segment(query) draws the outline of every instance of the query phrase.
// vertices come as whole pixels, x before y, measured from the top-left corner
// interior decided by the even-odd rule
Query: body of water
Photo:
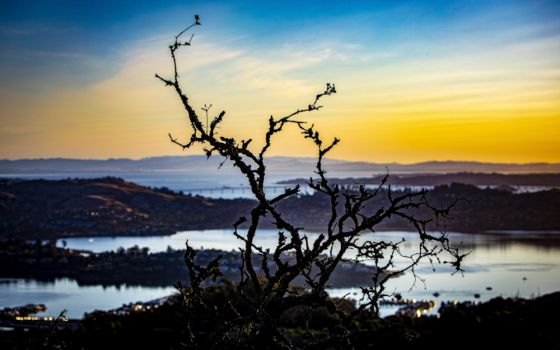
[[[67,309],[69,318],[82,318],[84,313],[96,310],[110,310],[132,302],[153,300],[171,295],[177,290],[173,286],[165,287],[125,286],[80,286],[74,279],[62,278],[51,281],[40,281],[32,279],[0,279],[0,308],[19,306],[31,303],[36,304],[44,304],[48,307],[47,311],[38,315],[57,317],[62,310]]]
[[[508,234],[449,234],[453,244],[462,244],[465,252],[471,251],[464,261],[465,272],[451,275],[452,269],[443,265],[434,265],[435,272],[427,261],[420,264],[416,270],[424,282],[417,280],[415,285],[411,273],[390,280],[387,290],[402,294],[405,298],[432,299],[438,302],[452,300],[486,300],[498,296],[532,297],[560,290],[560,233],[550,234],[520,231]],[[0,307],[15,306],[30,303],[45,303],[49,309],[45,314],[55,316],[64,308],[68,309],[70,317],[79,317],[95,309],[106,310],[116,308],[126,303],[156,299],[175,292],[174,287],[128,287],[80,286],[72,279],[60,279],[50,282],[16,279],[0,283]],[[68,248],[100,252],[135,246],[149,247],[151,252],[165,251],[169,247],[176,249],[184,249],[186,239],[194,248],[213,248],[225,250],[236,250],[240,243],[229,230],[200,230],[182,232],[168,236],[144,237],[114,237],[70,238],[65,240]],[[418,236],[410,232],[379,232],[365,235],[364,239],[398,240],[405,237],[404,250],[410,252],[417,248]],[[264,247],[273,247],[277,241],[277,233],[273,230],[260,230],[258,243]],[[360,299],[359,287],[329,290],[332,296],[348,296],[355,299]],[[313,238],[314,233],[308,233],[309,238]],[[475,298],[475,294],[479,294],[481,298]],[[398,264],[406,263],[402,259]],[[390,312],[388,307],[384,312]]]

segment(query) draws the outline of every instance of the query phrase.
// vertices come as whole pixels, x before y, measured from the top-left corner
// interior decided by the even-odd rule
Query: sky
[[[154,74],[169,75],[172,69],[168,49],[174,35],[193,22],[193,14],[200,14],[202,25],[195,28],[193,43],[177,55],[182,84],[196,109],[212,103],[211,113],[227,112],[221,134],[229,136],[254,139],[254,148],[261,144],[269,115],[280,117],[309,104],[327,82],[336,84],[338,93],[322,101],[323,110],[304,116],[328,139],[336,136],[343,140],[329,157],[350,160],[409,163],[433,160],[464,160],[517,163],[538,162],[560,162],[560,1],[465,0],[461,1],[184,1],[110,1],[23,0],[0,2],[0,159],[63,157],[80,158],[138,158],[163,155],[198,154],[198,149],[183,151],[168,141],[169,132],[182,139],[190,135],[185,113],[176,95],[154,78]],[[293,128],[275,139],[270,155],[313,156],[316,149]]]

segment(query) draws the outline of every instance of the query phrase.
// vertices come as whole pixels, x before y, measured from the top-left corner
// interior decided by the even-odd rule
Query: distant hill
[[[79,173],[90,173],[99,176],[117,175],[124,173],[163,173],[194,174],[202,176],[206,174],[215,175],[221,160],[218,156],[206,160],[206,156],[192,155],[190,156],[168,156],[144,158],[139,160],[125,159],[113,159],[99,160],[58,158],[40,159],[0,160],[0,175],[66,173],[70,174]],[[560,163],[533,163],[519,164],[452,161],[434,161],[411,164],[356,162],[330,159],[326,159],[324,164],[330,176],[344,177],[368,176],[385,173],[387,169],[392,173],[404,174],[433,173],[455,173],[460,172],[483,173],[510,173],[514,174],[535,173],[560,173]],[[308,177],[312,175],[316,159],[299,157],[269,157],[268,162],[269,175],[277,180],[298,177]],[[237,171],[227,162],[220,171],[221,176],[237,176]]]

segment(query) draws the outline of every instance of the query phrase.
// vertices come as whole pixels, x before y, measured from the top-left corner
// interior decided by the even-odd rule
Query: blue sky
[[[221,37],[250,36],[243,46],[275,46],[290,40],[311,42],[327,38],[385,47],[397,45],[401,42],[418,41],[419,46],[431,41],[442,41],[457,35],[486,35],[486,32],[512,28],[533,22],[548,21],[557,23],[560,16],[560,1],[334,1],[244,1],[232,2],[182,1],[36,1],[4,1],[0,6],[0,42],[2,49],[0,60],[3,75],[14,79],[29,78],[34,79],[62,74],[81,83],[90,79],[101,79],[119,67],[109,63],[119,57],[121,50],[131,42],[163,33],[172,33],[191,21],[192,13],[199,13],[204,19],[205,31]],[[468,27],[469,18],[479,22],[482,17],[479,28]],[[425,50],[432,52],[438,48],[430,45]],[[557,32],[560,26],[551,26],[550,30]]]
[[[367,154],[375,149],[365,135],[357,135],[353,130],[378,123],[382,142],[389,147],[383,154],[404,162],[442,157],[479,159],[486,154],[482,150],[469,155],[464,144],[448,145],[441,139],[430,148],[416,154],[419,144],[410,141],[408,153],[401,140],[415,130],[403,131],[422,107],[427,107],[431,114],[417,123],[430,135],[447,130],[445,125],[465,123],[467,112],[447,119],[441,117],[443,105],[431,106],[437,98],[448,104],[454,99],[466,101],[476,94],[481,95],[484,84],[492,83],[490,94],[498,88],[501,94],[491,101],[477,101],[480,105],[495,106],[468,112],[488,116],[493,122],[491,129],[503,127],[504,117],[494,107],[506,100],[519,100],[521,90],[532,88],[542,91],[535,100],[529,95],[520,96],[527,103],[510,111],[512,125],[533,116],[546,119],[548,129],[558,127],[552,99],[558,96],[558,39],[560,35],[560,1],[247,1],[229,2],[177,1],[3,1],[0,6],[0,75],[1,128],[0,157],[69,156],[105,157],[112,156],[143,156],[123,142],[96,148],[73,147],[62,127],[73,133],[95,130],[101,135],[91,137],[91,145],[106,142],[102,127],[123,131],[110,137],[128,140],[138,133],[144,137],[157,137],[147,133],[155,127],[144,117],[132,117],[137,110],[111,106],[107,96],[116,97],[117,86],[107,83],[144,73],[149,77],[156,71],[165,71],[165,45],[178,30],[192,22],[193,13],[200,14],[203,24],[197,32],[194,61],[184,60],[188,78],[201,98],[198,104],[224,102],[220,107],[249,116],[241,121],[249,123],[270,106],[272,114],[300,104],[299,94],[310,92],[325,81],[341,82],[347,95],[325,118],[325,129],[336,129],[334,112],[350,111],[348,127],[340,137],[350,138],[348,149],[339,156],[352,159],[355,149],[367,149],[356,158],[367,160]],[[439,76],[438,65],[446,69],[445,81],[481,81],[475,92],[470,85],[452,95],[442,93],[431,79]],[[404,97],[431,101],[429,106],[421,105],[411,109],[400,123],[391,124],[386,120],[402,112],[386,111],[384,104],[398,105]],[[526,154],[518,160],[551,160],[558,143],[537,144],[535,154]],[[266,104],[254,106],[240,95],[223,96],[239,86],[238,94],[257,94]],[[515,161],[515,154],[497,146],[488,159]],[[95,113],[110,113],[118,127],[112,128],[108,119],[102,126],[92,111],[100,105],[107,106]],[[178,124],[168,123],[181,112],[165,109],[161,129],[177,128]],[[175,152],[163,145],[149,147],[156,155]],[[381,82],[395,92],[373,104],[383,90]],[[148,80],[135,80],[134,89],[149,89]],[[125,123],[145,124],[145,129],[124,130]],[[81,115],[85,125],[70,121],[72,110]],[[80,99],[93,106],[86,111],[79,109]],[[456,152],[434,152],[444,146]],[[423,82],[414,90],[415,77]],[[525,128],[512,126],[512,133]],[[380,115],[379,120],[370,119],[370,115]],[[231,133],[243,134],[232,126]],[[550,131],[539,138],[551,138]],[[435,91],[427,97],[425,89]],[[478,148],[492,147],[490,142]],[[399,89],[408,96],[398,96]]]

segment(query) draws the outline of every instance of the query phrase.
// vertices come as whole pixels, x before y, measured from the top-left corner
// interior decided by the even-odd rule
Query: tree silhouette
[[[338,138],[326,143],[314,126],[301,119],[302,115],[322,109],[321,101],[337,92],[335,85],[328,83],[323,91],[317,94],[310,104],[282,117],[269,116],[264,145],[256,150],[250,147],[252,139],[239,140],[219,134],[217,130],[226,115],[223,110],[208,123],[203,123],[180,83],[176,53],[182,47],[191,45],[194,33],[184,40],[190,30],[201,24],[199,16],[195,16],[195,22],[175,36],[174,42],[169,46],[173,67],[173,77],[165,78],[156,73],[156,78],[175,90],[187,114],[187,119],[192,131],[190,138],[183,142],[169,134],[170,141],[185,149],[200,144],[207,157],[218,155],[230,162],[244,175],[257,203],[248,216],[240,218],[233,226],[233,235],[242,242],[240,250],[241,257],[240,280],[235,286],[237,302],[229,301],[220,306],[209,304],[204,297],[204,281],[221,279],[219,257],[206,266],[195,264],[196,251],[187,244],[185,259],[189,272],[190,286],[178,285],[189,315],[187,345],[192,348],[251,348],[255,347],[276,348],[294,348],[294,342],[279,328],[279,321],[284,312],[303,306],[308,314],[319,309],[325,309],[338,320],[335,327],[320,333],[305,327],[305,347],[312,348],[352,347],[352,341],[348,335],[354,321],[362,317],[378,317],[378,300],[393,294],[386,290],[386,283],[391,277],[404,272],[411,272],[416,280],[415,266],[422,260],[449,264],[457,271],[461,271],[462,257],[457,248],[451,247],[445,233],[427,231],[426,224],[449,214],[450,206],[438,208],[427,203],[426,191],[406,191],[395,194],[387,184],[388,174],[374,190],[364,187],[346,188],[330,185],[323,164],[326,155],[340,142]],[[299,227],[284,219],[278,205],[286,199],[300,194],[300,185],[286,189],[283,193],[270,197],[265,193],[266,157],[274,136],[288,127],[297,127],[303,136],[314,144],[317,150],[315,173],[318,178],[309,180],[308,187],[324,195],[330,206],[330,217],[324,230],[311,238]],[[329,297],[326,291],[330,277],[337,266],[342,263],[369,263],[375,267],[370,286],[361,287],[363,297],[358,307],[348,310],[341,301]],[[376,225],[391,217],[399,217],[409,222],[421,240],[414,253],[408,255],[401,249],[404,239],[397,242],[370,239],[363,234],[375,232]],[[265,249],[257,244],[258,228],[265,216],[272,220],[277,229],[277,245],[272,249]],[[377,196],[386,196],[385,205],[372,212],[365,212],[364,206]],[[220,324],[205,328],[195,324],[199,315],[212,315],[211,319]],[[305,288],[293,288],[295,278],[303,278]],[[431,212],[430,218],[416,216],[415,212],[421,209]],[[397,259],[408,261],[404,266],[395,264]],[[248,226],[245,234],[238,229],[242,224]],[[207,118],[209,106],[203,108]]]

